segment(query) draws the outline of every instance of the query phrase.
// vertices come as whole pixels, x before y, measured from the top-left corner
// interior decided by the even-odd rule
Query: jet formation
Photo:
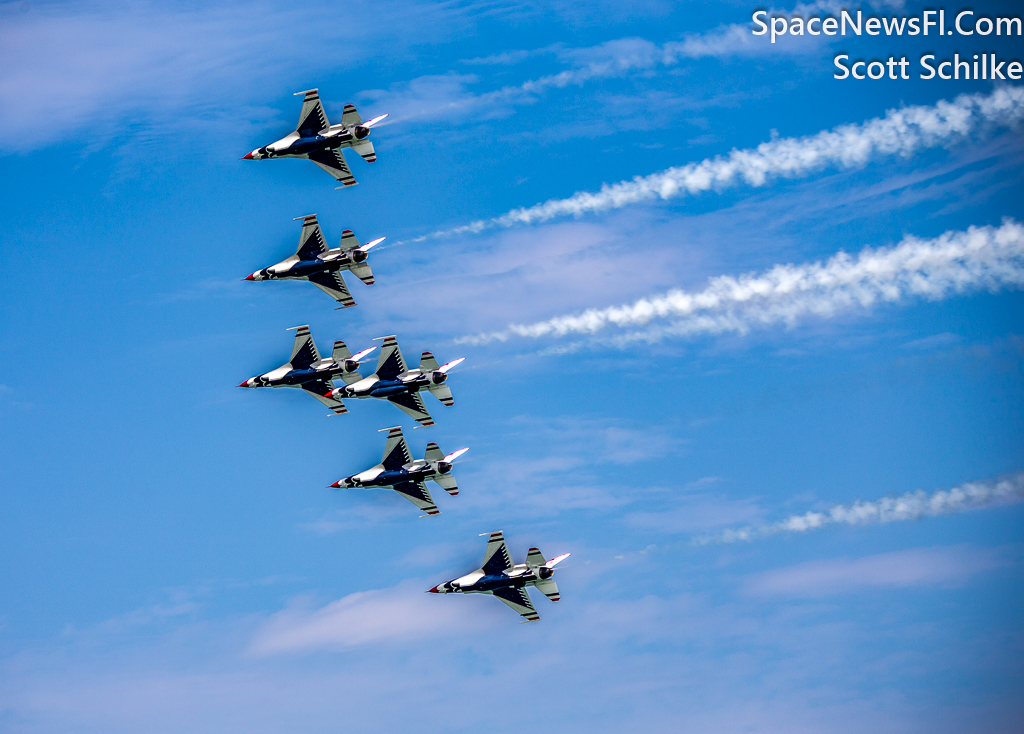
[[[330,484],[330,488],[385,488],[393,490],[430,516],[440,514],[426,485],[426,481],[433,481],[452,496],[457,496],[459,491],[456,481],[452,475],[453,462],[470,449],[463,448],[446,455],[440,449],[437,443],[428,442],[423,460],[413,460],[401,428],[393,427],[388,429],[388,436],[381,462],[373,467]]]
[[[353,356],[343,341],[336,341],[330,358],[321,358],[308,326],[292,327],[296,332],[289,361],[275,369],[248,379],[238,386],[248,388],[273,387],[297,387],[309,394],[338,414],[348,413],[343,398],[374,398],[387,400],[424,426],[435,425],[418,392],[426,389],[447,406],[455,405],[450,388],[445,384],[448,371],[463,362],[463,357],[440,366],[431,352],[422,352],[419,369],[407,369],[395,335],[379,338],[384,341],[375,372],[364,379],[359,372],[359,363],[378,347],[370,347]],[[332,382],[340,378],[346,386],[339,388]]]
[[[376,162],[376,154],[372,143],[367,139],[372,128],[389,115],[383,114],[364,122],[355,107],[350,104],[345,105],[340,124],[330,125],[316,88],[295,95],[305,95],[296,130],[270,144],[254,150],[244,156],[242,160],[259,160],[275,158],[307,158],[332,176],[345,187],[357,184],[341,149],[348,146],[368,162]]]
[[[339,247],[334,249],[328,247],[315,214],[294,219],[303,221],[298,247],[295,254],[276,264],[252,273],[244,279],[250,281],[281,280],[288,279],[309,281],[340,303],[339,309],[356,305],[342,276],[342,271],[348,270],[365,284],[371,285],[375,282],[373,273],[367,261],[369,250],[386,239],[381,237],[361,246],[351,230],[343,230]]]
[[[529,548],[525,564],[513,564],[503,534],[500,530],[490,534],[483,561],[480,568],[465,575],[429,589],[428,593],[446,594],[451,593],[476,593],[491,594],[524,617],[526,622],[541,621],[525,588],[532,585],[553,601],[559,601],[560,597],[557,585],[553,578],[555,566],[572,554],[566,553],[547,560],[537,547]]]
[[[321,357],[307,324],[289,329],[296,331],[289,360],[279,367],[244,381],[239,388],[286,387],[299,388],[338,414],[348,413],[344,400],[374,398],[389,401],[423,426],[435,426],[420,394],[425,389],[449,407],[455,402],[447,381],[449,371],[465,360],[460,358],[441,365],[429,350],[422,353],[418,368],[408,369],[394,335],[378,338],[383,341],[374,373],[364,378],[360,372],[361,364],[377,347],[370,347],[353,355],[343,341],[335,341],[330,357]],[[243,159],[308,158],[346,187],[357,184],[341,149],[349,147],[370,163],[377,161],[374,146],[368,139],[372,128],[389,115],[383,114],[364,122],[353,104],[345,105],[340,124],[330,125],[316,88],[298,93],[304,97],[297,128],[281,139],[252,151]],[[375,282],[368,260],[369,251],[386,238],[380,237],[362,246],[351,230],[343,230],[339,248],[329,249],[315,214],[301,217],[302,225],[296,254],[247,276],[246,281],[307,280],[332,297],[342,309],[356,305],[342,275],[346,270],[369,286]],[[513,564],[501,531],[490,534],[481,568],[429,589],[430,594],[477,593],[494,595],[529,622],[540,620],[526,589],[533,585],[554,602],[561,598],[553,577],[556,566],[571,554],[566,553],[547,560],[535,546],[529,549],[525,564]],[[381,463],[332,483],[332,489],[383,488],[395,491],[430,517],[440,513],[426,485],[430,480],[455,497],[460,492],[452,472],[454,463],[468,448],[444,454],[435,442],[427,442],[423,460],[413,459],[400,426],[387,429],[388,433]]]

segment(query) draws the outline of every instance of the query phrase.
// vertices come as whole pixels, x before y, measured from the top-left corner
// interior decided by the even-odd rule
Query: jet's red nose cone
[[[254,274],[250,274],[244,278],[244,280],[249,281],[255,280],[254,279]]]
[[[244,160],[249,159],[251,159],[253,158],[252,152],[251,152],[241,158]]]
[[[238,387],[249,387],[249,380],[246,380],[246,381],[238,385]]]
[[[438,588],[438,586],[436,586],[427,591],[427,593],[439,593]]]
[[[339,480],[334,483],[330,485],[328,485],[332,488],[340,488],[341,482],[341,480]]]

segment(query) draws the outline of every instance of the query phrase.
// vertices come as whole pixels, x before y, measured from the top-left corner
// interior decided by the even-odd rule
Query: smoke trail
[[[668,335],[716,334],[725,332],[746,333],[752,328],[782,323],[791,326],[804,316],[827,318],[843,312],[868,308],[877,303],[896,303],[913,296],[937,300],[956,293],[1024,287],[1024,226],[1007,217],[1000,227],[972,227],[965,231],[951,231],[933,239],[907,238],[893,248],[866,249],[854,257],[842,251],[823,263],[777,265],[765,273],[714,277],[703,291],[692,293],[675,290],[626,305],[587,310],[581,314],[561,316],[527,325],[511,325],[504,331],[465,337],[459,342],[479,344],[519,337],[563,336],[575,333],[591,334],[607,327],[643,326],[656,319],[673,319],[669,324],[642,332],[624,335],[621,340],[655,340]]]
[[[696,545],[719,543],[747,542],[783,533],[801,533],[833,525],[863,525],[882,524],[952,514],[996,504],[1014,503],[1024,500],[1024,472],[1019,472],[1007,478],[972,482],[954,488],[927,493],[922,490],[869,502],[858,502],[848,505],[838,505],[825,512],[812,512],[791,516],[774,524],[729,530],[715,536],[700,536],[691,541]]]
[[[491,228],[534,224],[565,216],[575,217],[657,199],[668,199],[745,185],[761,187],[774,178],[794,178],[830,167],[849,168],[865,164],[873,159],[890,156],[910,156],[918,150],[957,143],[973,135],[985,134],[993,128],[1012,126],[1024,118],[1024,87],[1007,86],[986,94],[959,95],[953,102],[942,100],[931,106],[914,106],[886,111],[886,115],[860,124],[847,124],[809,136],[777,139],[750,149],[734,149],[728,154],[612,184],[604,184],[598,192],[578,192],[567,199],[552,199],[533,206],[515,209],[500,216],[424,236],[419,240],[464,233],[475,233]]]

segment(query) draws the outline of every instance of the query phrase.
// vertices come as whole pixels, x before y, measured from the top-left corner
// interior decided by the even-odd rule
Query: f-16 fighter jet
[[[352,382],[359,380],[359,362],[377,348],[372,347],[353,355],[342,341],[336,341],[330,358],[321,359],[307,325],[287,329],[296,331],[291,356],[287,363],[266,373],[249,379],[238,386],[248,388],[271,387],[298,387],[328,407],[337,415],[348,412],[343,403],[328,396],[329,391],[334,389],[333,379],[340,377],[343,381]]]
[[[553,577],[555,566],[571,554],[565,553],[547,561],[536,546],[529,549],[525,564],[513,564],[501,531],[489,534],[489,540],[481,568],[466,575],[433,587],[427,593],[479,593],[492,594],[521,615],[529,622],[540,620],[526,590],[526,586],[534,586],[554,602],[560,599],[559,591]]]
[[[303,220],[298,249],[294,255],[274,265],[252,273],[244,280],[257,281],[283,279],[308,280],[340,303],[339,309],[356,305],[340,272],[347,269],[369,286],[374,283],[374,277],[367,260],[369,250],[386,238],[381,237],[361,246],[351,230],[343,230],[339,248],[329,250],[315,214],[297,218],[293,221]]]
[[[389,115],[385,114],[364,122],[352,104],[345,105],[340,125],[330,125],[316,88],[295,94],[305,96],[296,130],[278,141],[250,152],[242,159],[259,160],[270,158],[307,158],[330,174],[345,187],[357,184],[340,149],[350,147],[368,162],[374,162],[376,157],[373,145],[367,138],[370,133],[370,129]]]
[[[379,487],[392,489],[421,509],[429,516],[440,514],[426,486],[426,481],[430,480],[435,482],[453,496],[460,494],[457,484],[451,473],[454,461],[470,449],[466,448],[444,455],[435,442],[427,443],[424,460],[413,460],[400,427],[388,429],[388,437],[381,463],[367,470],[332,483],[331,488],[354,488]]]
[[[380,338],[384,341],[374,375],[356,381],[346,380],[346,386],[331,390],[323,397],[338,401],[347,398],[376,398],[388,400],[424,426],[436,425],[427,410],[419,393],[422,389],[427,389],[445,405],[450,406],[455,403],[450,389],[445,383],[448,371],[465,360],[460,358],[440,366],[430,351],[422,353],[419,368],[411,370],[407,368],[394,335]]]

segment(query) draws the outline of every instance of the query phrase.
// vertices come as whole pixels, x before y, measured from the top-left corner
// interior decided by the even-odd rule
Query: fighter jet
[[[433,481],[453,496],[460,494],[457,483],[451,474],[454,461],[470,449],[466,448],[444,455],[435,442],[427,443],[424,459],[413,461],[400,426],[388,429],[388,437],[381,463],[367,470],[340,480],[329,486],[333,488],[358,488],[379,487],[392,489],[427,513],[424,517],[440,514],[426,486],[426,481]]]
[[[364,122],[354,106],[350,104],[345,105],[340,125],[330,125],[316,89],[294,94],[305,96],[296,130],[278,141],[252,151],[242,158],[248,160],[260,160],[268,158],[308,158],[342,184],[339,188],[356,184],[341,149],[349,146],[369,163],[377,160],[373,145],[367,138],[370,133],[370,129],[389,115],[385,114]]]
[[[374,277],[367,260],[369,250],[386,238],[381,237],[361,246],[351,230],[343,230],[339,248],[329,250],[315,214],[294,219],[303,221],[298,247],[295,254],[276,264],[250,274],[244,280],[255,281],[282,279],[308,280],[340,303],[339,309],[356,305],[340,272],[347,269],[369,286],[374,283]]]
[[[329,392],[334,389],[333,379],[340,377],[343,381],[350,382],[359,380],[359,363],[377,347],[371,347],[353,355],[342,341],[336,341],[330,358],[322,360],[307,325],[289,328],[296,331],[291,356],[288,362],[275,369],[247,380],[238,386],[248,388],[271,387],[298,387],[328,407],[337,415],[348,412],[343,403],[328,396]]]
[[[501,531],[489,534],[489,540],[481,568],[466,575],[431,588],[427,593],[479,593],[492,594],[524,617],[527,622],[540,621],[526,589],[527,586],[534,586],[554,602],[560,599],[559,591],[553,577],[555,566],[571,554],[565,553],[547,561],[536,546],[529,549],[525,564],[513,564]]]
[[[465,360],[460,358],[440,366],[430,351],[422,353],[419,368],[412,370],[407,369],[395,336],[384,337],[375,373],[368,377],[354,381],[346,379],[346,385],[326,393],[323,397],[339,402],[344,398],[377,398],[387,400],[412,417],[423,426],[435,425],[418,392],[426,388],[446,406],[454,405],[454,400],[450,389],[445,383],[448,371]]]

